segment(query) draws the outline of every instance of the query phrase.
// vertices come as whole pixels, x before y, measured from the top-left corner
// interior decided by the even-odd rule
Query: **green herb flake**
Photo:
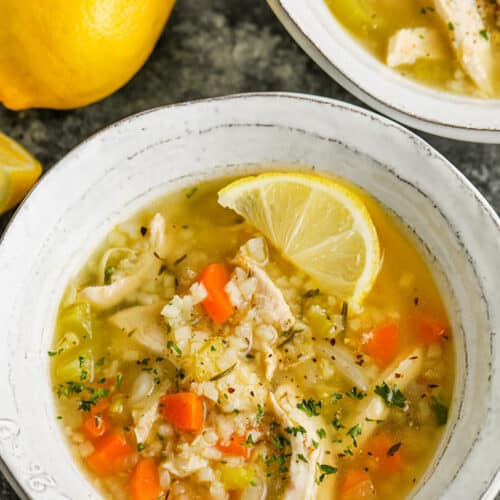
[[[375,394],[379,395],[383,400],[388,407],[396,407],[405,410],[408,405],[407,400],[403,393],[398,389],[396,385],[392,386],[392,390],[384,381],[380,386],[376,386],[374,390]]]
[[[339,393],[333,393],[329,396],[332,398],[332,402],[335,404],[336,403],[343,398],[343,395]]]
[[[387,456],[393,457],[391,456],[393,456],[398,452],[402,445],[402,444],[403,443],[399,442],[390,447],[387,452]]]
[[[297,458],[303,462],[308,463],[308,461],[304,455],[300,453],[298,455],[297,453]]]
[[[484,29],[480,31],[479,32],[480,36],[486,40],[487,41],[489,40],[489,36],[487,31],[488,30]]]
[[[105,359],[106,358],[102,357],[100,358],[95,362],[95,366],[103,366],[104,364]]]
[[[120,389],[122,385],[123,380],[123,376],[120,372],[116,377],[117,385],[117,390],[121,390]]]
[[[317,429],[316,432],[319,438],[322,439],[326,438],[326,430],[323,428],[319,428],[321,429]]]
[[[356,438],[362,433],[362,429],[360,425],[356,424],[347,431],[347,435],[351,437],[353,442],[353,445],[356,449],[357,445],[357,441]]]
[[[329,475],[337,473],[338,468],[325,464],[317,464],[318,468],[319,466],[320,474],[318,478],[317,477],[316,483],[319,484],[323,481],[326,476]]]
[[[455,29],[453,24],[452,22],[448,22],[448,28],[450,31],[454,31],[454,29]]]
[[[300,432],[300,434],[304,434],[307,432],[305,428],[304,427],[299,425],[300,426],[291,427],[287,427],[284,429],[286,433],[292,434],[295,438]]]
[[[320,414],[319,410],[321,409],[322,405],[321,401],[316,401],[311,398],[307,400],[303,399],[302,402],[297,404],[296,407],[305,413],[309,416],[319,416]]]
[[[109,266],[105,268],[104,275],[104,283],[105,285],[109,285],[111,283],[111,279],[116,270],[115,267],[111,266]]]
[[[174,342],[170,340],[167,343],[167,347],[171,352],[176,354],[177,357],[181,357],[182,356],[182,352],[178,345]]]
[[[261,423],[263,416],[264,418],[264,412],[263,407],[260,403],[258,404],[257,404],[256,423],[259,424]]]
[[[144,450],[145,448],[145,447],[144,443],[137,443],[137,451],[140,452]]]
[[[431,407],[435,415],[436,419],[436,423],[438,427],[443,426],[447,423],[448,417],[448,411],[449,413],[448,407],[443,404],[437,396],[432,396],[432,400]]]
[[[186,193],[186,197],[187,199],[191,199],[196,193],[198,190],[198,188],[197,187],[193,187],[191,190]]]
[[[365,392],[358,390],[359,389],[355,386],[351,388],[352,389],[348,392],[346,392],[346,396],[347,396],[353,399],[357,399],[360,400],[366,397],[368,395]]]
[[[48,351],[48,356],[51,357],[58,355],[62,353],[64,349],[62,348],[61,348],[57,351]]]
[[[315,449],[318,449],[319,445],[319,443],[317,441],[313,440],[312,439],[312,444]]]
[[[337,431],[345,427],[340,421],[337,417],[334,417],[332,421],[332,424],[333,426]]]

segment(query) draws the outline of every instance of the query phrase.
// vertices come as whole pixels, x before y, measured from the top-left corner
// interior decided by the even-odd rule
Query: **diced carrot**
[[[188,392],[168,394],[161,398],[161,410],[164,418],[178,429],[187,432],[198,433],[202,431],[204,424],[204,406],[203,399],[194,393]]]
[[[225,265],[219,263],[215,263],[207,266],[201,273],[198,280],[203,284],[207,292],[207,296],[202,303],[207,313],[212,320],[217,323],[223,323],[233,314],[234,309],[228,296],[224,289],[229,280],[229,275]]]
[[[86,459],[87,463],[92,470],[99,475],[111,475],[128,469],[135,454],[124,435],[118,433],[114,433],[103,436],[95,445],[95,451]]]
[[[235,433],[233,433],[230,437],[228,441],[219,440],[216,446],[219,450],[230,455],[239,456],[248,459],[250,456],[250,448],[247,446],[245,446],[246,441],[246,437]]]
[[[96,415],[94,416],[90,416],[85,419],[83,424],[82,429],[87,438],[93,441],[101,437],[105,434],[108,429],[108,422],[106,417],[101,415]]]
[[[397,324],[393,323],[388,323],[376,328],[367,335],[367,339],[363,346],[364,352],[373,358],[380,367],[385,367],[396,357],[399,347],[399,328]]]
[[[361,469],[350,469],[345,472],[343,481],[340,488],[339,496],[340,500],[358,500],[366,498],[373,498],[375,494],[375,488],[371,479],[370,474]]]
[[[397,439],[392,439],[386,434],[378,434],[371,439],[366,446],[366,451],[372,458],[373,464],[370,469],[374,468],[385,473],[392,473],[400,471],[403,467],[404,461],[401,451],[397,446],[398,442]]]
[[[158,469],[156,464],[153,459],[141,459],[136,465],[132,473],[130,483],[130,489],[132,500],[157,500],[162,493],[162,489],[160,483]]]
[[[110,406],[111,402],[111,397],[109,396],[104,396],[106,397],[101,397],[97,399],[96,404],[90,406],[90,414],[91,416],[95,416],[102,415],[107,409]]]
[[[443,340],[446,334],[448,329],[447,325],[437,320],[427,316],[421,315],[416,315],[414,318],[416,328],[419,335],[422,341],[429,344]]]

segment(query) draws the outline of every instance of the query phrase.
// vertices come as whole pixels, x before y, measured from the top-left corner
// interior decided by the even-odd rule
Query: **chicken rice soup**
[[[369,50],[379,59],[403,75],[446,91],[478,97],[500,97],[500,3],[496,0],[403,0],[325,0],[335,17]]]
[[[333,288],[313,274],[307,264],[319,261],[313,252],[324,253],[329,236],[311,249],[302,267],[291,243],[278,249],[279,221],[273,219],[273,231],[268,233],[217,201],[217,190],[228,184],[228,180],[207,182],[169,194],[129,220],[116,226],[68,287],[61,302],[51,356],[53,385],[59,420],[73,454],[105,498],[143,500],[218,499],[405,499],[431,463],[447,421],[454,383],[454,351],[448,319],[430,271],[416,245],[396,217],[360,189],[339,183],[371,225],[380,248],[374,277],[363,300],[358,303],[332,292]],[[326,209],[316,224],[304,224],[304,218],[313,203],[313,190],[298,212],[282,207],[281,214],[293,227],[291,242],[329,225]],[[348,254],[335,234],[335,252]],[[287,198],[293,207],[299,197],[297,191]],[[272,181],[281,189],[279,175]]]

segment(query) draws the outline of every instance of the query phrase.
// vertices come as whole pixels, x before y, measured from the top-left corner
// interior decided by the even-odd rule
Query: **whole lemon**
[[[0,31],[0,100],[8,109],[19,110],[34,107],[65,109],[79,107],[96,101],[110,94],[122,86],[137,72],[147,59],[160,35],[176,0],[1,0]]]

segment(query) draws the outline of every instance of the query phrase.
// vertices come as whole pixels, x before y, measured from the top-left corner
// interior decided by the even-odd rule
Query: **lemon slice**
[[[39,162],[22,147],[16,142],[0,132],[0,214],[5,212],[20,202],[34,184],[41,174],[42,168]]]
[[[299,268],[311,276],[323,290],[336,295],[355,304],[359,304],[372,288],[380,266],[380,249],[376,230],[366,207],[356,194],[342,185],[331,180],[305,174],[268,173],[235,181],[219,191],[218,200],[221,205],[232,209],[247,220],[266,236],[282,254]]]

